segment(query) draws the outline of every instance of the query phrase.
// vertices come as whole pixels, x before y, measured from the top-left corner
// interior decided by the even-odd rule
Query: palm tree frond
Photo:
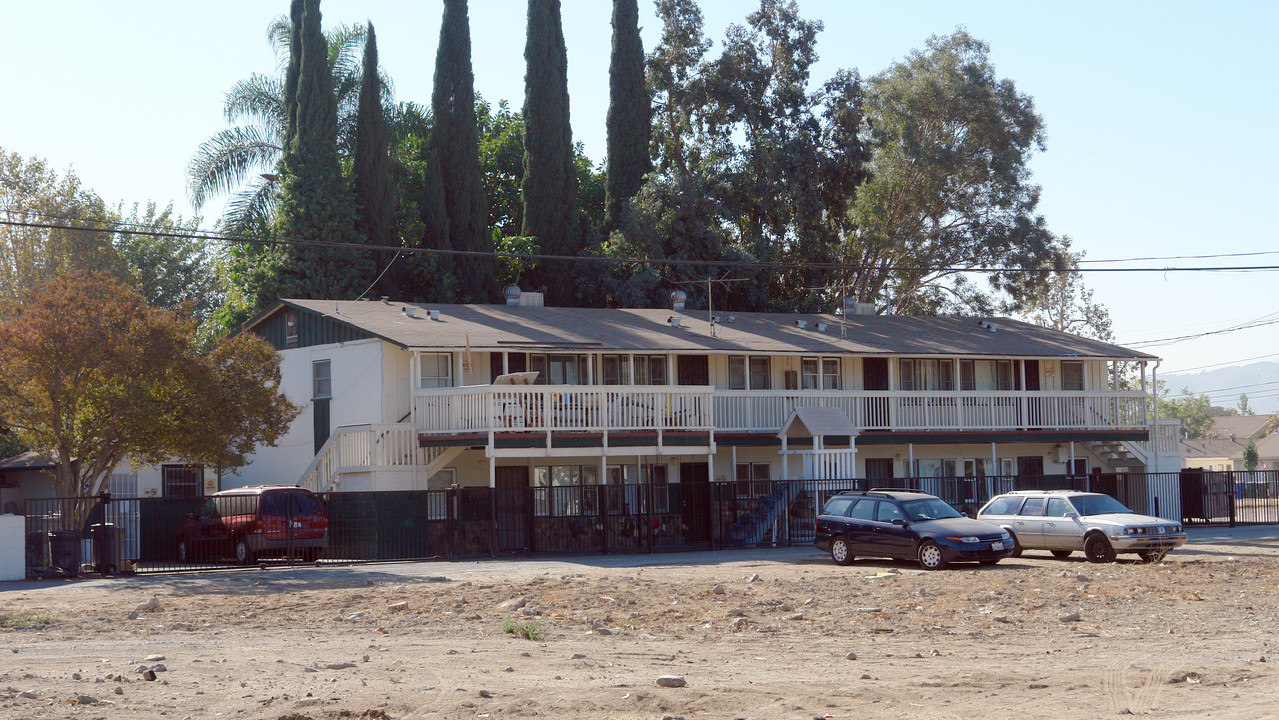
[[[212,196],[230,192],[247,181],[253,172],[274,170],[280,159],[282,151],[276,139],[257,127],[235,127],[219,132],[200,146],[188,165],[188,190],[193,207],[198,210]]]

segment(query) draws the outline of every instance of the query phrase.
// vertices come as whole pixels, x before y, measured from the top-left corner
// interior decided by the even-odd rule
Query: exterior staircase
[[[419,444],[416,429],[411,423],[340,426],[327,440],[298,481],[298,485],[317,493],[334,492],[351,489],[349,479],[358,475],[368,478],[366,489],[414,489],[455,458],[464,448],[422,448]]]
[[[778,519],[787,511],[800,486],[796,483],[777,482],[773,490],[767,494],[755,497],[756,507],[740,516],[728,530],[727,539],[732,543],[748,547],[753,547],[759,545]]]

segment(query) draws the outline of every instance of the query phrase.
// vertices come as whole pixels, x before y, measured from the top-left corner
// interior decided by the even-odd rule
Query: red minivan
[[[198,512],[187,516],[177,530],[177,546],[179,561],[184,563],[215,560],[233,556],[240,564],[252,564],[262,557],[294,557],[313,563],[328,546],[327,514],[323,503],[307,489],[295,486],[255,486],[222,491],[210,496]]]

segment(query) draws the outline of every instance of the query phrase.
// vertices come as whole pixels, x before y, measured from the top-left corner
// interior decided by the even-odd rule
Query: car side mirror
[[[1064,517],[1069,518],[1077,518],[1079,517],[1078,513],[1072,510],[1065,513]]]
[[[906,527],[908,524],[907,520],[900,518],[894,518],[890,523],[897,526]]]

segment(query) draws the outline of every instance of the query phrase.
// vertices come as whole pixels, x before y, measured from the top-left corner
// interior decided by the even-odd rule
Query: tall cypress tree
[[[289,237],[305,240],[355,244],[354,217],[348,186],[341,174],[337,151],[337,122],[327,41],[322,31],[319,0],[304,0],[300,38],[301,55],[297,89],[296,134],[292,139],[283,185],[281,230]],[[278,279],[280,294],[307,297],[351,297],[363,290],[360,284],[371,279],[366,272],[371,263],[367,253],[292,245],[285,254]]]
[[[610,69],[610,103],[606,119],[607,145],[606,227],[617,227],[624,203],[637,193],[645,175],[652,170],[649,151],[651,120],[651,99],[646,86],[644,52],[638,24],[638,0],[614,0],[612,23],[613,29]]]
[[[487,226],[486,198],[479,160],[479,149],[467,0],[445,0],[436,61],[432,99],[433,124],[432,143],[438,163],[449,237],[453,249],[492,252],[493,244]],[[496,264],[491,257],[456,256],[453,263],[459,302],[483,302],[496,296]]]
[[[562,26],[559,0],[529,0],[526,46],[526,95],[523,113],[525,123],[523,197],[523,235],[536,237],[543,253],[573,255],[580,250],[582,238],[577,209],[577,182],[572,143],[567,76],[567,58]],[[542,263],[531,275],[531,284],[567,294],[573,280],[564,263]]]
[[[374,26],[370,20],[367,25],[362,71],[362,79],[356,125],[356,140],[353,161],[353,184],[357,232],[367,244],[381,246],[397,244],[393,227],[394,200],[391,185],[389,145],[387,126],[382,103],[382,86],[379,74],[377,45]],[[389,251],[376,251],[377,270],[382,271],[394,255]],[[384,275],[376,290],[383,295],[388,286]]]
[[[283,140],[283,150],[286,160],[291,152],[291,146],[296,135],[297,89],[301,60],[301,33],[303,6],[303,0],[292,0],[290,11],[290,51],[289,62],[286,73],[284,93],[285,129]]]

